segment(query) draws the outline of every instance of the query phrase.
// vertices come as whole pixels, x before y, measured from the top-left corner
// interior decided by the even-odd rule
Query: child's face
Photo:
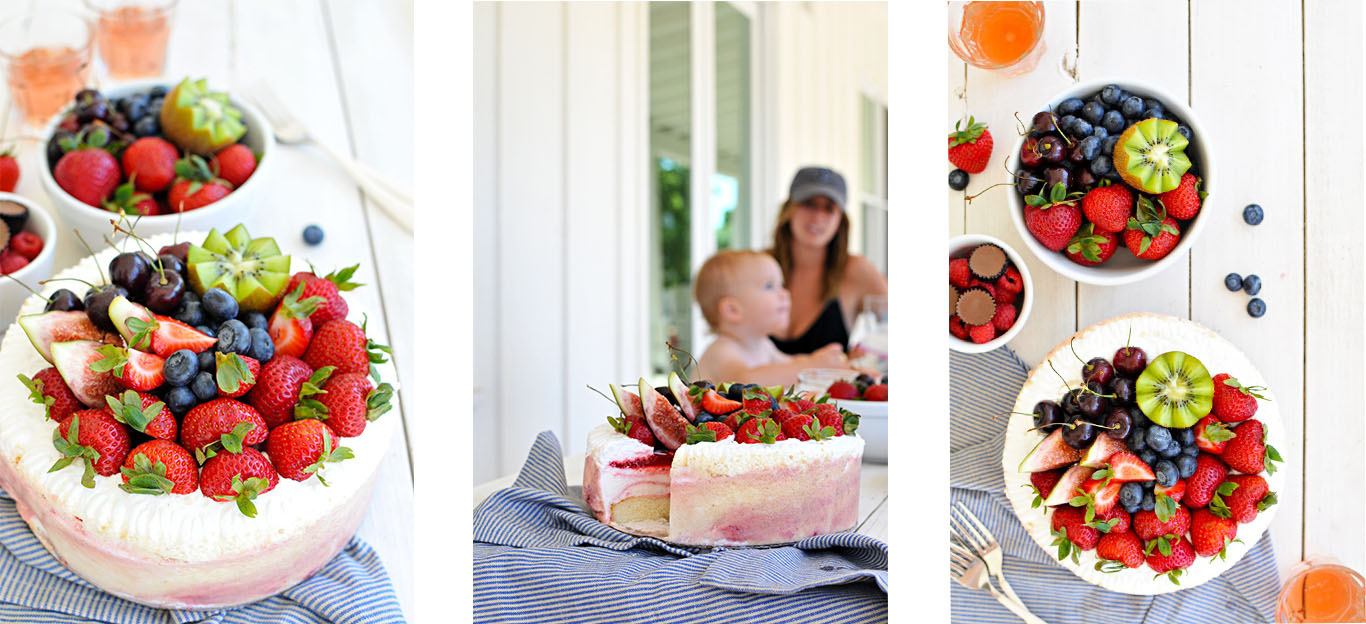
[[[753,259],[742,273],[734,297],[739,302],[742,316],[741,324],[753,330],[776,335],[786,330],[789,321],[790,303],[790,295],[783,285],[783,279],[780,267],[771,257]]]

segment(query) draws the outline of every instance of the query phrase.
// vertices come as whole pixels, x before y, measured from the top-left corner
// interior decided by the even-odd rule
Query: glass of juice
[[[1001,70],[1010,75],[1018,75],[1033,70],[1043,53],[1044,9],[1042,2],[998,1],[949,2],[948,42],[955,54],[972,66],[989,70]]]
[[[90,76],[91,44],[92,33],[89,23],[77,15],[63,12],[39,10],[28,14],[9,18],[0,23],[0,60],[5,66],[7,81],[13,99],[28,125],[39,126],[69,103],[76,93],[87,85]]]
[[[96,36],[99,54],[110,77],[120,80],[160,76],[164,69],[168,41],[177,0],[86,0],[86,4],[96,15]]]
[[[1363,588],[1363,576],[1353,570],[1332,562],[1311,560],[1300,564],[1294,569],[1280,596],[1276,619],[1277,623],[1342,622],[1366,622],[1366,592]]]

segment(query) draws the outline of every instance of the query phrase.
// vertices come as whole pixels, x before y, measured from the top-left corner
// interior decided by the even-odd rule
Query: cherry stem
[[[103,272],[103,268],[95,258],[95,252],[84,239],[78,229],[73,228],[73,232],[81,243],[91,255],[93,261],[95,261],[101,280],[107,284],[109,281]],[[81,280],[76,280],[87,284],[94,288],[95,286]]]
[[[156,271],[160,280],[160,285],[164,285],[168,282],[165,277],[165,270],[159,255],[153,253],[152,246],[146,241],[132,231],[132,229],[125,230],[118,221],[110,220],[111,224],[113,225],[116,232],[123,233],[134,240],[142,246],[146,248],[148,255],[154,258],[152,265]]]
[[[38,285],[45,285],[52,282],[69,281],[75,281],[84,284],[93,289],[97,289],[100,287],[81,279],[72,277],[67,277],[65,278],[51,278],[47,280],[40,281]]]
[[[1047,362],[1053,371],[1063,382],[1068,392],[1071,393],[1072,389],[1066,380],[1057,370],[1054,366],[1050,358]]]
[[[610,402],[614,405],[616,405],[616,401],[612,398],[607,396],[606,394],[590,385],[585,384],[588,388]]]
[[[1092,367],[1084,360],[1082,360],[1075,350],[1075,338],[1069,339],[1069,349],[1077,359],[1079,362],[1083,363],[1085,369],[1089,369]]]
[[[31,287],[16,278],[10,274],[3,274],[3,275],[21,286],[34,295],[41,297],[43,296]],[[51,297],[43,297],[47,301],[51,301]]]

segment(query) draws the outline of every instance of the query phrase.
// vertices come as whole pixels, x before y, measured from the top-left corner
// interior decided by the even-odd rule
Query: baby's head
[[[773,257],[764,252],[743,250],[723,250],[708,259],[700,269],[694,281],[694,297],[712,330],[716,332],[724,331],[745,336],[779,334],[788,327],[791,296],[784,287],[781,269]]]

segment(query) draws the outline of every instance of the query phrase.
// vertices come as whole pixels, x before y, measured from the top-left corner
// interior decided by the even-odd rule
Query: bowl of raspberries
[[[0,336],[14,319],[22,302],[30,294],[28,288],[38,289],[38,283],[50,277],[52,272],[55,245],[57,238],[57,227],[49,214],[30,200],[17,194],[0,192],[0,274],[9,277],[0,277]]]
[[[950,349],[967,353],[980,353],[992,350],[1009,342],[1023,327],[1032,309],[1032,281],[1027,267],[1018,253],[1002,241],[990,236],[970,234],[953,238],[949,243],[950,321]]]

